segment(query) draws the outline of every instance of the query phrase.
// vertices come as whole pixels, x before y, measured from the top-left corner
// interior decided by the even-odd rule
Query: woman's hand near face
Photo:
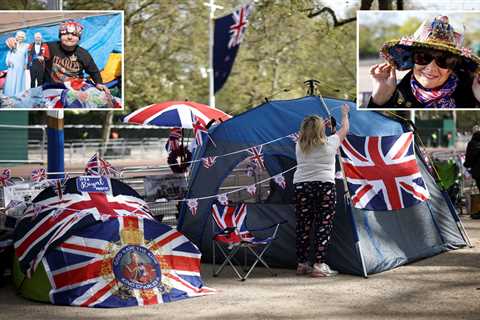
[[[473,80],[472,86],[472,90],[475,97],[478,103],[479,101],[480,103],[480,74],[478,73],[476,73]]]
[[[395,91],[397,82],[395,68],[387,63],[377,64],[371,67],[369,71],[372,80],[373,88],[372,96],[373,102],[377,105],[382,106],[391,98]]]

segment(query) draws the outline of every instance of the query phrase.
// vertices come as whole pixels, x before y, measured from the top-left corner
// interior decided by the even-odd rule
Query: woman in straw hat
[[[370,69],[373,86],[372,96],[367,108],[474,108],[480,105],[480,86],[478,74],[480,58],[473,54],[471,49],[463,47],[463,34],[452,27],[447,16],[438,16],[432,20],[426,20],[412,36],[384,43],[380,53],[386,59],[386,63],[374,65]],[[408,70],[411,69],[397,85],[396,70]]]

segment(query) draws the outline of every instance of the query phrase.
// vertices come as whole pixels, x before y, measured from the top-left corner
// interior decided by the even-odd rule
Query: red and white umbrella
[[[153,104],[139,109],[126,116],[123,121],[129,123],[152,125],[171,128],[172,127],[189,129],[193,128],[192,123],[195,116],[201,119],[206,123],[210,122],[212,119],[224,121],[232,117],[231,116],[218,109],[210,107],[206,105],[189,101],[168,101],[163,103]]]

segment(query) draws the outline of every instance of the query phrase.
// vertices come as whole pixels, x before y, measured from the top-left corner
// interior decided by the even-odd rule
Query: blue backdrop
[[[120,13],[116,14],[88,17],[81,19],[73,19],[82,24],[84,28],[80,42],[80,46],[88,50],[94,59],[99,69],[103,69],[111,52],[122,52],[122,18]],[[6,56],[8,49],[5,43],[6,39],[10,37],[14,37],[16,32],[20,30],[25,32],[27,36],[26,43],[33,43],[35,32],[41,32],[44,42],[55,41],[59,40],[58,33],[59,22],[48,26],[31,27],[19,29],[15,31],[4,33],[0,35],[0,70],[6,70]]]

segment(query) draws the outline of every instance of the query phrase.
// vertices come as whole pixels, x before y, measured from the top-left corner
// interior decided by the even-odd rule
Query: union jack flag
[[[61,100],[62,93],[67,87],[62,83],[63,84],[58,83],[52,84],[54,83],[50,83],[48,84],[44,84],[42,87],[42,93],[45,100],[45,106],[48,108],[63,108],[63,104]]]
[[[242,41],[244,37],[246,29],[249,23],[248,18],[250,14],[252,9],[252,5],[247,5],[242,7],[238,10],[233,12],[232,15],[234,22],[230,27],[230,39],[228,45],[228,49],[239,45]]]
[[[263,146],[257,146],[259,147],[254,147],[247,149],[247,152],[252,156],[249,156],[249,160],[253,162],[259,167],[263,170],[265,170],[264,157],[264,153],[263,155],[262,150]]]
[[[203,144],[203,134],[207,134],[208,136],[208,130],[206,127],[205,121],[202,119],[192,114],[192,125],[197,145],[200,146]]]
[[[396,210],[412,206],[429,198],[429,195],[417,164],[413,144],[413,133],[409,132],[400,135],[379,137],[374,136],[364,137],[349,135],[343,142],[341,146],[341,159],[351,197],[352,204],[358,208],[372,210]]]
[[[45,168],[36,168],[32,170],[31,176],[31,180],[35,182],[39,182],[45,180],[47,177]]]
[[[202,163],[204,167],[208,169],[214,166],[215,162],[216,162],[217,156],[210,156],[208,157],[202,158]]]
[[[197,116],[192,113],[192,125],[197,145],[202,146],[204,141],[203,140],[204,133],[207,137],[212,143],[215,146],[214,142],[210,137],[208,133],[208,129],[206,128],[206,124],[204,120],[201,118]]]
[[[193,216],[195,216],[197,212],[198,206],[198,199],[188,199],[187,201],[187,205],[189,208]]]
[[[196,246],[178,231],[156,221],[136,216],[122,216],[76,231],[68,238],[46,254],[44,261],[51,286],[50,297],[52,303],[57,304],[90,307],[123,307],[164,303],[214,293],[213,289],[204,287],[200,272],[200,262],[201,254]]]
[[[254,196],[256,193],[256,185],[254,184],[247,186],[246,191],[252,196]]]
[[[53,187],[48,188],[41,192],[34,200],[31,206],[25,211],[25,215],[19,223],[15,235],[15,253],[19,260],[20,266],[23,272],[29,275],[34,271],[48,249],[67,238],[75,230],[111,218],[122,216],[138,216],[150,219],[154,219],[149,212],[146,204],[134,190],[117,180],[109,180],[110,191],[104,193],[100,192],[81,192],[77,189],[76,178],[68,181],[65,186],[63,197],[59,199]]]
[[[281,174],[277,174],[279,175],[274,176],[274,180],[276,184],[277,184],[283,189],[287,188],[286,187],[286,181],[283,175]]]
[[[233,228],[235,232],[228,233],[220,232],[214,239],[227,243],[238,243],[242,241],[248,241],[253,239],[255,237],[246,229],[245,221],[247,214],[247,205],[243,203],[238,206],[232,206],[216,204],[212,205],[212,216],[216,224],[221,231],[224,231]]]
[[[221,194],[217,196],[217,199],[219,203],[223,205],[227,205],[229,201],[228,196],[228,194],[224,193],[225,194]]]
[[[180,128],[172,128],[170,131],[169,137],[167,143],[166,148],[168,152],[175,151],[179,149],[180,145],[180,140],[182,137],[182,129]]]
[[[15,184],[11,181],[11,170],[8,168],[3,168],[0,174],[0,187],[3,187],[11,185]]]
[[[64,173],[64,178],[56,179],[49,179],[43,180],[41,181],[41,185],[46,188],[49,187],[53,186],[56,193],[60,199],[62,198],[63,194],[63,189],[65,185],[65,184],[70,178],[68,174],[69,173]]]
[[[87,175],[100,176],[106,176],[115,177],[120,175],[120,172],[115,168],[107,161],[98,156],[98,153],[95,153],[88,161],[85,170],[85,174]]]

